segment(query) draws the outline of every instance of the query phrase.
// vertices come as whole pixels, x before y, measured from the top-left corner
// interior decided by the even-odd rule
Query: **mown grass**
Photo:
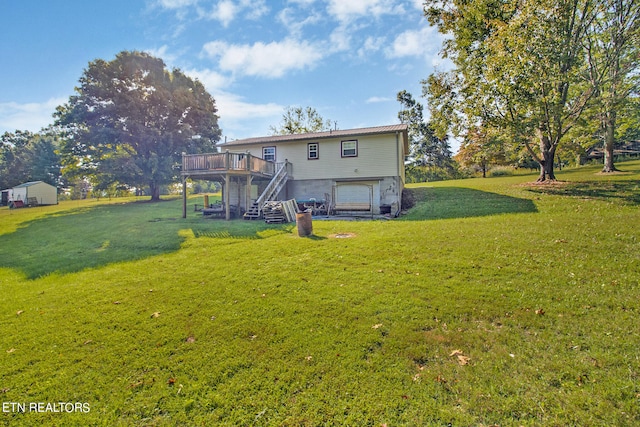
[[[640,296],[640,243],[638,239],[640,162],[622,163],[625,174],[600,176],[596,167],[559,172],[559,185],[531,185],[534,175],[458,181],[414,186],[420,203],[402,219],[390,221],[313,221],[315,239],[299,238],[293,225],[271,226],[257,222],[206,220],[191,212],[182,220],[179,201],[125,204],[85,202],[40,209],[0,210],[0,292],[0,395],[2,402],[89,402],[90,413],[1,413],[0,422],[9,425],[249,425],[264,426],[369,425],[373,426],[472,425],[637,425],[640,421],[640,330],[637,325]]]

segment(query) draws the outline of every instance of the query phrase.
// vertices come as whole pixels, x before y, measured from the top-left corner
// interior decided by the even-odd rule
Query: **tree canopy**
[[[43,181],[57,187],[61,185],[60,157],[56,154],[60,142],[55,132],[46,129],[39,133],[34,133],[27,131],[17,131],[13,133],[6,132],[0,138],[0,189],[9,188],[28,181]]]
[[[111,62],[100,59],[91,62],[80,79],[75,95],[55,113],[56,123],[64,132],[64,140],[60,149],[65,174],[72,176],[88,176],[99,189],[116,183],[138,188],[148,186],[152,200],[159,200],[160,187],[178,179],[181,153],[213,152],[221,134],[218,124],[217,109],[213,98],[199,81],[191,79],[178,69],[167,70],[163,61],[146,53],[134,51],[122,51]]]
[[[327,131],[331,130],[332,126],[332,121],[328,119],[324,119],[314,107],[308,107],[291,106],[287,107],[282,117],[281,123],[277,126],[271,126],[270,128],[272,135],[300,134]]]
[[[632,0],[575,0],[570,2],[558,0],[507,1],[485,0],[425,0],[425,13],[430,22],[449,37],[444,46],[444,55],[454,62],[455,69],[449,72],[433,73],[424,83],[424,92],[428,99],[437,132],[450,131],[461,138],[479,126],[485,129],[498,128],[511,144],[525,148],[540,165],[541,173],[539,180],[554,179],[553,163],[556,151],[572,128],[578,125],[583,112],[597,99],[602,90],[599,86],[610,73],[613,60],[599,62],[602,67],[596,73],[590,60],[594,58],[596,39],[604,43],[604,33],[597,24],[607,20],[608,12],[616,3],[633,4]],[[629,76],[634,67],[626,67],[625,75]]]

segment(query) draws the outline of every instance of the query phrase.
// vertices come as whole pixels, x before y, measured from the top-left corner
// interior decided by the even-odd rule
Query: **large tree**
[[[553,164],[556,151],[566,134],[576,123],[594,93],[593,87],[587,83],[584,50],[584,39],[596,15],[594,4],[596,0],[533,0],[525,2],[514,0],[426,0],[425,10],[430,22],[450,37],[446,43],[444,51],[456,67],[451,73],[432,74],[425,83],[425,91],[437,123],[454,123],[453,129],[463,136],[481,123],[502,129],[513,143],[524,146],[540,165],[541,174],[538,180],[555,179]]]
[[[274,135],[300,134],[327,131],[331,130],[332,126],[332,121],[328,119],[324,119],[314,107],[308,107],[291,106],[286,108],[283,114],[281,122],[278,126],[271,126],[269,131]]]
[[[76,89],[77,95],[71,96],[67,104],[59,107],[56,113],[56,123],[66,131],[61,151],[66,173],[73,176],[88,176],[100,187],[106,187],[116,183],[138,188],[148,186],[152,200],[160,200],[160,187],[178,179],[182,153],[212,152],[220,136],[215,101],[200,82],[189,77],[178,69],[167,70],[163,61],[146,53],[122,51],[111,62],[100,59],[90,62]]]
[[[604,155],[603,173],[616,171],[613,154],[619,120],[628,105],[633,102],[630,95],[638,93],[640,61],[640,3],[636,0],[600,0],[597,4],[597,15],[588,34],[587,53],[590,81],[595,91],[595,100],[594,107],[603,141]]]

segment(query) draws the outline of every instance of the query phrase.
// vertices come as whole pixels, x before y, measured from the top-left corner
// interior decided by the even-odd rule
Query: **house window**
[[[262,156],[264,160],[271,161],[275,161],[276,159],[276,147],[272,146],[270,147],[263,147],[262,151],[263,151]]]
[[[357,157],[357,140],[349,140],[347,141],[342,141],[341,145],[342,153],[342,157]]]
[[[319,144],[317,143],[309,143],[308,146],[308,160],[312,160],[319,159]]]

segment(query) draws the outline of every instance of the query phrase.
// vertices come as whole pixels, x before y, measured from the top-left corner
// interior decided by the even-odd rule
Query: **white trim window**
[[[317,143],[308,143],[308,160],[314,160],[319,159],[319,144]]]
[[[263,147],[262,150],[262,155],[263,159],[269,161],[274,161],[275,163],[276,157],[276,147],[274,146],[269,146],[267,147]]]
[[[358,141],[356,140],[346,140],[341,142],[341,156],[344,157],[357,157],[358,155]]]

